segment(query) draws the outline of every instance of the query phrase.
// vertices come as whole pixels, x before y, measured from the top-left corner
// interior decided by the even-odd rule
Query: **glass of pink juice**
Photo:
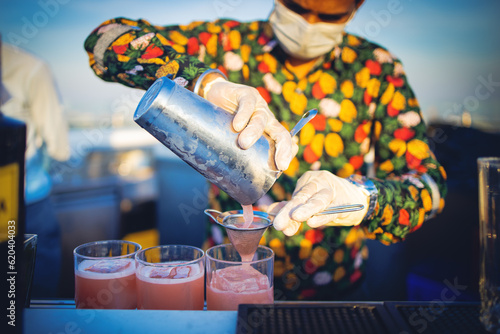
[[[75,293],[76,308],[106,309],[135,309],[137,305],[136,291],[135,264],[134,258],[137,251],[141,249],[140,245],[134,242],[119,240],[102,241],[92,242],[78,246],[74,251]]]
[[[137,309],[176,310],[203,310],[204,304],[204,264],[205,259],[204,252],[200,249],[192,246],[176,245],[164,245],[150,248],[139,251],[135,257],[136,262],[137,300]]]
[[[207,277],[206,284],[207,306],[207,310],[238,310],[238,304],[274,304],[273,276],[274,253],[270,248],[262,246],[258,247],[251,261],[241,261],[241,257],[232,244],[225,244],[209,248],[206,253],[206,273]]]

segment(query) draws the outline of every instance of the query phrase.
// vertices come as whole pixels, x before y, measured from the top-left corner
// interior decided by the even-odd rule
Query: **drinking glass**
[[[133,242],[120,240],[108,240],[87,243],[79,246],[74,250],[75,292],[75,302],[77,308],[107,309],[133,309],[137,308],[136,288],[135,267],[134,256],[142,247],[138,244]]]
[[[480,319],[486,329],[491,332],[500,333],[500,244],[498,238],[500,231],[500,214],[499,210],[500,202],[500,158],[496,157],[478,158],[479,190],[479,207],[480,229],[480,280],[481,312]]]
[[[139,251],[136,255],[136,267],[137,287],[138,309],[179,310],[203,310],[204,304],[204,252],[200,249],[195,247],[182,245],[164,245],[153,247]]]
[[[270,248],[262,246],[258,247],[251,261],[242,262],[240,256],[232,244],[223,244],[208,249],[206,253],[207,257],[206,271],[207,275],[206,283],[207,305],[207,310],[238,310],[238,304],[272,304],[274,300],[273,279],[274,253]]]

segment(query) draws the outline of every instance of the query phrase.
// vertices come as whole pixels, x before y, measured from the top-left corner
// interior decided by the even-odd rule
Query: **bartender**
[[[233,127],[240,133],[238,141],[243,150],[248,148],[265,132],[276,141],[276,165],[284,171],[267,195],[254,205],[256,209],[278,212],[273,226],[260,241],[275,251],[275,295],[279,300],[336,300],[353,297],[363,300],[363,280],[368,253],[364,239],[376,239],[386,245],[404,240],[406,236],[443,209],[446,192],[445,171],[430,150],[418,102],[409,84],[401,61],[382,46],[344,31],[364,0],[276,0],[268,20],[248,22],[223,19],[212,22],[195,22],[185,25],[155,26],[146,21],[121,18],[108,20],[95,29],[85,41],[91,67],[100,78],[145,90],[159,77],[171,75],[177,84],[191,90],[217,105],[235,113]],[[213,185],[209,192],[210,207],[222,211],[241,209],[240,205]],[[313,216],[326,208],[349,203],[364,203],[363,211],[323,216]],[[291,139],[288,131],[310,108],[318,108],[321,113],[302,129],[299,136]],[[205,248],[225,241],[224,231],[212,223]]]

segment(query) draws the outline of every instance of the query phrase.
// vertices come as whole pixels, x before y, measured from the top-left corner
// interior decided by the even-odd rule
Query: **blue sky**
[[[364,36],[384,46],[403,60],[409,79],[427,117],[437,114],[446,119],[456,115],[464,103],[472,108],[474,118],[479,122],[496,118],[496,122],[500,123],[500,83],[500,65],[500,46],[498,34],[500,26],[497,17],[500,12],[500,1],[490,0],[469,1],[465,0],[367,0],[346,30]],[[141,92],[112,83],[103,82],[95,76],[88,66],[88,60],[82,45],[86,36],[104,20],[114,17],[144,18],[155,24],[161,25],[185,23],[195,20],[211,20],[222,17],[230,17],[241,20],[266,19],[272,7],[272,0],[152,0],[148,1],[110,0],[35,0],[6,1],[2,0],[0,16],[0,30],[3,42],[13,42],[46,60],[52,69],[66,109],[70,114],[83,114],[87,113],[109,115],[123,109],[133,109],[138,101]],[[489,78],[491,83],[488,98],[478,99],[476,89]],[[484,86],[481,91],[488,92]]]

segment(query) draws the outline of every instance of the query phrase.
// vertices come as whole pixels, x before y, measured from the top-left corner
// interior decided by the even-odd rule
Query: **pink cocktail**
[[[149,248],[138,253],[136,257],[137,269],[136,268],[137,287],[138,309],[185,310],[203,310],[204,302],[204,254],[202,250],[191,246],[168,245]]]
[[[136,296],[135,263],[133,258],[141,246],[132,242],[117,240],[111,240],[88,243],[77,247],[74,252],[75,264],[75,302],[77,308],[108,309],[135,309],[137,305]]]
[[[272,250],[266,247],[259,246],[252,261],[245,262],[241,262],[241,258],[231,244],[225,244],[210,248],[207,252],[207,310],[237,310],[239,304],[271,304],[274,302],[273,279],[274,254]]]

